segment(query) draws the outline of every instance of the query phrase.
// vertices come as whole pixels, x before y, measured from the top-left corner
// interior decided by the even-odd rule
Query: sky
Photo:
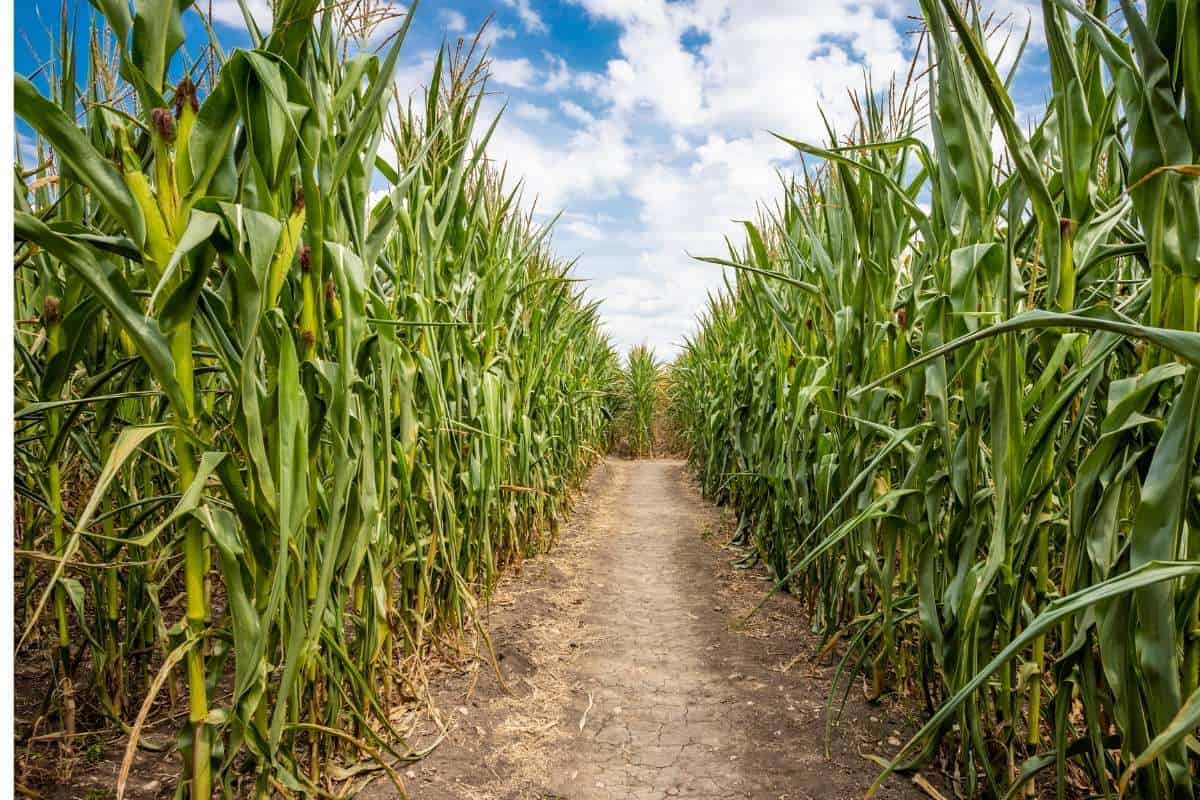
[[[669,360],[693,329],[709,293],[722,287],[721,269],[689,256],[726,254],[725,237],[740,241],[738,220],[754,218],[758,203],[774,203],[781,176],[799,168],[795,153],[770,133],[817,142],[826,139],[820,108],[837,131],[848,131],[852,112],[849,93],[861,89],[868,73],[875,87],[907,69],[916,41],[916,0],[862,0],[858,2],[808,2],[779,0],[425,0],[418,6],[396,73],[402,92],[418,91],[428,81],[438,46],[473,36],[486,19],[491,75],[484,115],[504,113],[488,149],[491,158],[508,163],[508,174],[523,177],[526,200],[545,222],[561,211],[552,239],[558,255],[577,260],[575,270],[601,304],[602,322],[619,350],[644,342]],[[983,7],[1022,32],[1032,22],[1030,47],[1012,90],[1018,109],[1045,104],[1049,71],[1039,24],[1039,3],[1025,0],[984,0]],[[15,8],[15,70],[33,71],[58,14],[60,0],[35,0]],[[237,0],[205,0],[226,49],[249,44],[243,14]],[[259,24],[270,27],[270,0],[246,0]],[[68,7],[88,13],[86,0],[68,0]]]

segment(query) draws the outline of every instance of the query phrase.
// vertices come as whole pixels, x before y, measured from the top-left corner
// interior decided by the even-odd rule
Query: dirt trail
[[[686,478],[682,461],[608,461],[599,467],[558,546],[551,554],[527,561],[519,574],[506,581],[493,600],[488,622],[509,692],[502,691],[489,667],[477,663],[434,679],[435,699],[452,730],[434,754],[407,771],[408,788],[415,798],[827,798],[859,797],[878,771],[862,754],[890,754],[910,727],[896,707],[866,706],[857,687],[831,740],[831,758],[824,754],[824,705],[833,666],[815,661],[817,644],[807,632],[798,605],[788,597],[775,598],[745,629],[734,629],[734,620],[760,599],[768,584],[762,572],[734,570],[720,544],[728,538],[729,519],[700,499]],[[881,797],[923,797],[906,779],[893,777]]]

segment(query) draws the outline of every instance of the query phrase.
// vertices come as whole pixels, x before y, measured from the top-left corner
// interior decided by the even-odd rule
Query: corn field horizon
[[[14,655],[44,665],[44,678],[23,684],[15,758],[77,756],[100,731],[122,742],[112,797],[126,797],[140,752],[175,753],[175,797],[355,796],[381,777],[399,797],[411,796],[403,774],[439,746],[413,744],[431,703],[431,662],[472,649],[504,680],[487,628],[489,596],[524,560],[551,550],[591,474],[610,458],[681,458],[705,497],[737,517],[730,544],[740,567],[765,566],[764,598],[787,593],[837,671],[824,705],[826,748],[857,685],[870,703],[896,702],[919,720],[891,756],[867,756],[871,797],[896,773],[934,773],[952,797],[1195,798],[1200,776],[1200,6],[1189,0],[1040,0],[1049,68],[1045,103],[1018,115],[1010,84],[1028,45],[971,2],[920,0],[912,64],[880,85],[865,79],[846,130],[823,115],[826,138],[812,143],[772,130],[800,165],[749,215],[725,253],[696,255],[724,280],[670,361],[645,344],[618,351],[595,293],[559,253],[524,184],[488,154],[500,118],[484,112],[491,85],[488,28],[435,50],[424,90],[405,100],[395,78],[418,2],[390,17],[373,5],[274,0],[269,31],[242,5],[252,46],[225,50],[202,6],[163,0],[95,0],[87,31],[63,4],[45,64],[14,79],[14,114],[35,138],[14,160]],[[42,797],[16,773],[15,791]]]

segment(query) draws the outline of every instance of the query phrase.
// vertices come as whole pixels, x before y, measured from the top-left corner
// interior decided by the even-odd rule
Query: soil
[[[599,466],[553,552],[528,561],[500,585],[485,618],[504,686],[485,657],[431,681],[432,701],[440,710],[446,736],[430,756],[402,771],[409,794],[423,800],[665,798],[860,798],[880,769],[869,757],[886,757],[894,753],[916,722],[900,703],[868,704],[856,690],[826,741],[826,703],[837,655],[820,657],[820,644],[795,598],[778,594],[745,624],[743,619],[771,586],[763,569],[738,570],[724,545],[733,530],[731,517],[702,500],[679,461],[609,459]],[[926,797],[908,777],[892,776],[877,796],[885,798]],[[395,797],[391,785],[379,780],[367,791],[371,798]],[[425,732],[432,738],[444,733],[432,725]]]

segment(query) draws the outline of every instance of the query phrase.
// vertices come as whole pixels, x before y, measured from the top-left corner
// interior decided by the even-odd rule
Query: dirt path
[[[734,630],[733,621],[760,599],[767,585],[762,572],[731,569],[731,554],[719,547],[728,537],[729,519],[701,500],[686,478],[681,461],[608,461],[599,467],[558,546],[551,554],[531,560],[498,590],[487,621],[509,692],[502,691],[490,667],[477,663],[434,679],[435,699],[451,732],[433,755],[406,771],[414,798],[847,798],[860,796],[878,770],[862,753],[890,754],[910,725],[895,708],[866,705],[856,690],[831,738],[831,757],[825,757],[824,705],[833,666],[815,662],[816,646],[794,601],[784,596],[771,601],[746,629]],[[893,778],[881,797],[923,797],[905,778]]]

